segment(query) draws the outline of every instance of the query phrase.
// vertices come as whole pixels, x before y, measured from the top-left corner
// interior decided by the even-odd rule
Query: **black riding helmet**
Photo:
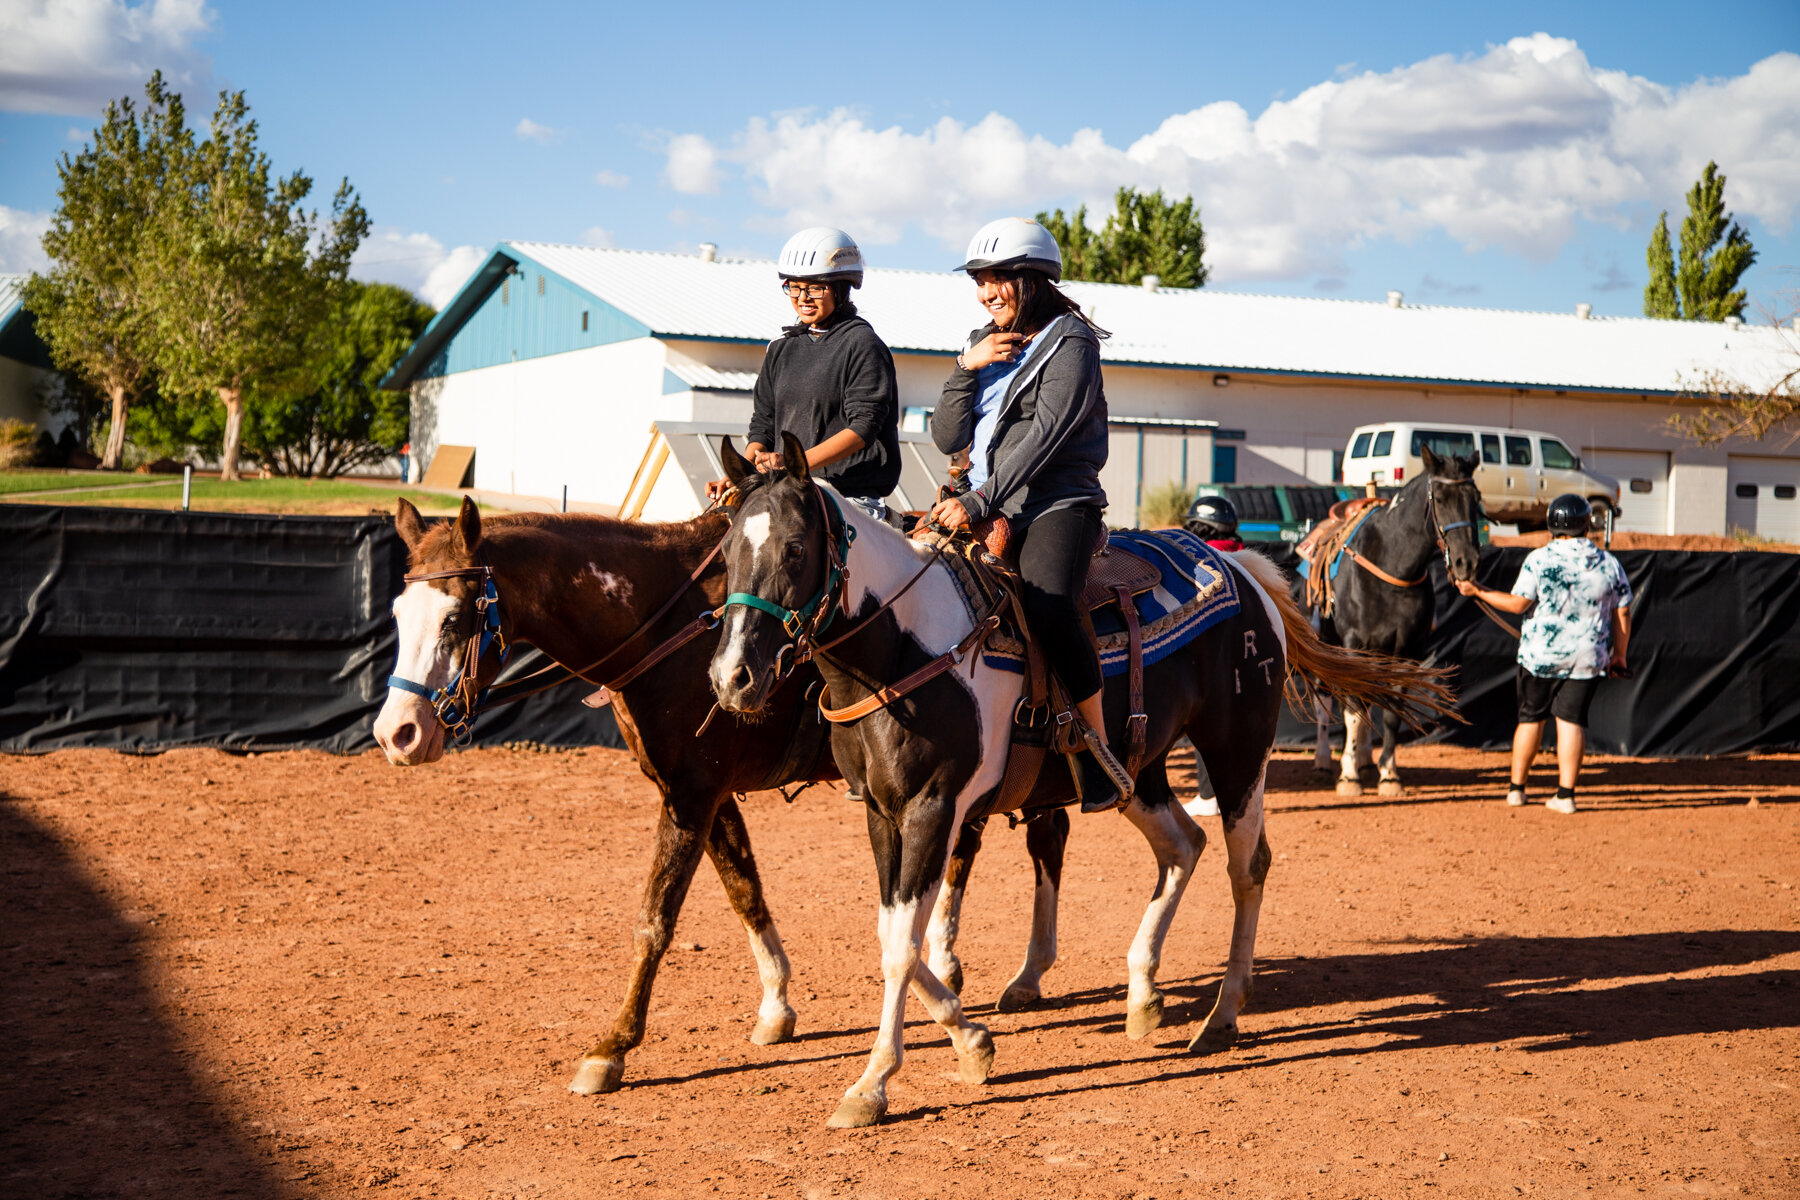
[[[1196,499],[1188,510],[1184,519],[1184,527],[1198,535],[1220,537],[1235,535],[1238,527],[1238,515],[1232,503],[1223,496],[1203,496]]]
[[[1553,536],[1582,536],[1587,534],[1591,529],[1592,510],[1588,501],[1578,494],[1568,493],[1556,497],[1550,504],[1546,519],[1547,527]]]

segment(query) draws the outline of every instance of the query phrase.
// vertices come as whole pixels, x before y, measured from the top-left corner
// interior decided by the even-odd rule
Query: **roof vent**
[[[1741,316],[1731,315],[1724,318],[1723,323],[1730,329],[1735,330],[1739,328],[1744,324]]]
[[[1578,319],[1585,320],[1590,319],[1592,312],[1592,304],[1583,302],[1576,305],[1576,315]]]
[[[699,248],[699,257],[704,262],[712,262],[716,260],[718,248],[717,243],[707,242],[701,242]]]
[[[1391,290],[1387,292],[1387,303],[1390,308],[1398,309],[1402,307],[1403,301],[1403,292],[1396,290]]]
[[[1144,274],[1141,279],[1141,285],[1145,290],[1154,291],[1158,289],[1160,285],[1160,276],[1155,274]]]

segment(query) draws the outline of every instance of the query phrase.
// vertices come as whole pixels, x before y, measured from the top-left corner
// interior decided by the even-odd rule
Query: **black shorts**
[[[1536,676],[1521,666],[1517,674],[1518,722],[1524,724],[1542,722],[1548,714],[1583,728],[1587,726],[1589,712],[1600,678],[1579,679]]]

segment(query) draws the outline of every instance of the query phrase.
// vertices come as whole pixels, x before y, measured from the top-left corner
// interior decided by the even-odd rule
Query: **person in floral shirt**
[[[1458,591],[1514,615],[1530,612],[1522,627],[1518,657],[1519,722],[1514,739],[1507,805],[1523,806],[1528,769],[1539,748],[1546,716],[1556,717],[1559,790],[1546,806],[1562,814],[1576,811],[1574,792],[1584,750],[1588,712],[1600,680],[1609,674],[1623,673],[1630,630],[1631,587],[1618,560],[1586,539],[1592,516],[1588,502],[1577,494],[1565,494],[1552,501],[1547,518],[1553,541],[1528,555],[1509,594],[1482,588],[1470,581],[1457,581]]]

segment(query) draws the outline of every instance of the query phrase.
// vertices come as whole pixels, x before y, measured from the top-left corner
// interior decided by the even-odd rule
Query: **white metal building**
[[[1381,420],[1452,421],[1542,429],[1562,438],[1596,468],[1625,480],[1624,527],[1647,531],[1719,533],[1734,525],[1770,536],[1800,538],[1800,446],[1753,444],[1702,449],[1673,437],[1664,427],[1685,384],[1712,370],[1752,383],[1776,378],[1796,347],[1785,331],[1722,324],[1406,305],[1396,292],[1385,304],[1075,283],[1067,289],[1112,336],[1103,349],[1114,440],[1106,481],[1114,523],[1125,523],[1143,488],[1164,482],[1331,483],[1351,429]],[[487,490],[576,499],[621,507],[647,452],[653,422],[744,428],[750,415],[750,391],[766,345],[792,317],[772,263],[525,242],[501,243],[395,369],[386,386],[412,389],[414,450],[428,462],[438,444],[474,446],[474,485]],[[964,337],[984,319],[962,274],[873,269],[855,301],[894,352],[907,428],[921,428]]]
[[[0,274],[0,419],[10,418],[41,425],[43,421],[41,386],[51,367],[47,348],[35,332],[30,314],[22,306],[22,293],[27,276],[20,274]]]

